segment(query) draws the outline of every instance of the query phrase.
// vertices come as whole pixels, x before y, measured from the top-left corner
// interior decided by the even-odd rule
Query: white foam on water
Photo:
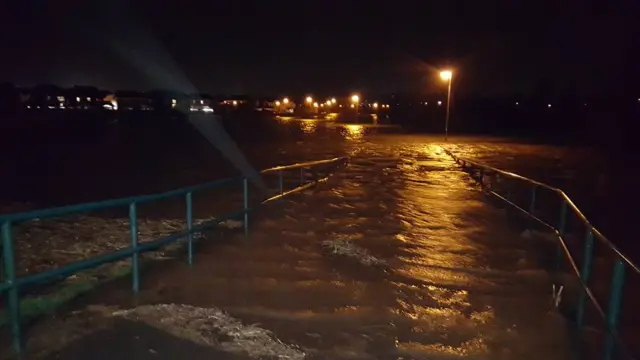
[[[247,325],[216,308],[206,308],[177,304],[161,304],[157,305],[146,305],[127,310],[114,312],[113,316],[120,316],[132,320],[140,321],[157,328],[168,332],[175,336],[204,345],[215,347],[223,351],[246,354],[254,358],[261,358],[265,357],[296,360],[305,358],[305,352],[281,342],[269,331],[254,325]]]

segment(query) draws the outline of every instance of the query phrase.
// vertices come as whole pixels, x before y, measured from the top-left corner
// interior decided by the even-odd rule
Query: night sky
[[[602,95],[620,94],[637,95],[639,75],[637,50],[640,4],[635,1],[584,1],[444,1],[255,1],[151,0],[77,1],[24,1],[5,2],[0,13],[2,43],[0,81],[11,81],[23,87],[47,82],[62,86],[93,85],[111,90],[165,88],[214,93],[243,93],[273,95],[312,93],[321,94],[412,92],[421,93],[442,92],[442,85],[436,71],[445,66],[454,67],[457,93],[487,96],[528,94],[551,89],[555,94]]]

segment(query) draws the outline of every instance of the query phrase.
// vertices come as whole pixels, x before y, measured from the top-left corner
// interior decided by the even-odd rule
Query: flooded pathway
[[[254,221],[249,240],[241,236],[221,242],[209,241],[200,244],[192,269],[180,262],[143,272],[138,308],[122,319],[102,323],[101,334],[75,338],[48,358],[105,358],[106,352],[120,352],[140,358],[167,359],[182,351],[194,359],[226,358],[218,353],[190,349],[196,343],[210,345],[204,349],[219,351],[226,335],[202,320],[222,317],[212,309],[220,309],[244,324],[256,324],[280,340],[272,352],[253,354],[262,358],[301,358],[303,352],[308,359],[571,359],[565,321],[553,311],[550,280],[536,261],[531,245],[506,223],[505,212],[489,204],[479,189],[437,145],[427,145],[408,151],[388,144],[357,147],[351,164],[325,185],[263,209]],[[120,290],[92,296],[90,312],[98,308],[130,307],[129,283]],[[144,341],[140,354],[130,343]]]

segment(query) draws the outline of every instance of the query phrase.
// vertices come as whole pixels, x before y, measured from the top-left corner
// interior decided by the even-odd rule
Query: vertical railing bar
[[[622,297],[622,291],[624,283],[624,278],[625,266],[622,260],[618,259],[614,266],[608,308],[606,316],[606,323],[607,329],[604,347],[604,360],[610,360],[613,358],[615,346],[615,337],[617,333],[617,327],[619,319],[620,308]]]
[[[134,293],[139,293],[139,255],[137,250],[138,246],[138,233],[136,203],[132,201],[129,205],[129,213],[130,231],[131,245],[135,252],[132,255],[132,261],[131,265],[132,269],[132,273],[133,289]]]
[[[580,276],[584,285],[585,284],[586,287],[590,279],[591,266],[593,257],[593,252],[594,238],[593,233],[591,228],[589,228],[586,235],[583,257],[583,262],[581,271]],[[584,324],[585,303],[587,295],[585,289],[581,289],[578,300],[576,318],[577,326],[580,330]]]
[[[187,237],[188,257],[188,263],[191,267],[193,264],[193,238],[192,229],[193,225],[192,208],[192,192],[187,192],[186,197],[186,224],[188,233]]]
[[[302,166],[300,169],[300,186],[302,186],[305,182],[304,169]]]
[[[15,261],[12,234],[12,226],[11,222],[3,222],[1,231],[2,235],[3,256],[4,264],[5,282],[9,284],[10,288],[6,290],[7,298],[7,302],[9,310],[12,340],[13,347],[16,354],[20,354],[22,350],[22,345],[20,317],[19,289],[15,284],[16,275],[15,272]]]
[[[249,213],[248,215],[249,209],[248,188],[248,180],[246,177],[243,179],[244,211],[244,230],[245,236],[249,236]]]

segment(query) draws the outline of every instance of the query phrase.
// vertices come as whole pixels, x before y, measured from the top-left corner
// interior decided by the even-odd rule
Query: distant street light
[[[307,96],[306,98],[306,102],[310,104],[313,102],[313,98],[311,96]]]
[[[337,100],[334,98],[332,98],[331,101],[331,103],[336,104]]]
[[[378,103],[376,102],[373,103],[373,108],[377,108],[376,109],[378,108]]]
[[[353,94],[355,95],[352,95],[351,100],[353,102],[352,107],[355,107],[356,115],[356,123],[358,120],[359,105],[358,103],[360,99],[358,95],[357,94]]]
[[[449,140],[448,139],[448,127],[450,112],[451,94],[452,78],[453,74],[451,70],[444,70],[440,72],[440,76],[442,80],[447,81],[448,81],[448,87],[447,104],[445,124],[445,141]]]
[[[326,103],[327,106],[331,106],[332,104],[331,100],[327,100]]]
[[[289,102],[289,99],[286,97],[283,98],[283,103],[286,104],[290,103]]]
[[[280,104],[280,101],[276,101],[275,104],[276,106],[280,106],[281,102]]]
[[[314,102],[313,105],[313,107],[317,108],[319,106],[317,102]]]

